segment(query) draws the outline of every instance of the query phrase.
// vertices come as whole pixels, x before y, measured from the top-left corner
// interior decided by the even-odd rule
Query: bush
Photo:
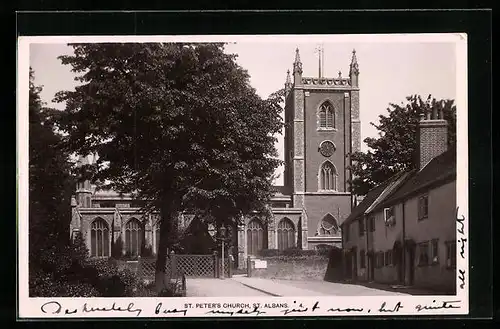
[[[260,251],[259,255],[262,257],[266,257],[268,258],[273,257],[286,258],[288,257],[301,258],[313,256],[320,255],[316,250],[303,250],[299,248],[291,248],[283,250],[273,249],[264,249]]]
[[[133,297],[157,297],[160,295],[156,292],[156,288],[154,280],[153,282],[145,284],[142,282],[138,282],[137,287],[133,294]]]
[[[52,274],[41,271],[34,271],[30,270],[29,279],[29,291],[30,297],[55,297],[59,296],[60,289],[60,285],[56,282]]]
[[[111,260],[93,260],[88,262],[88,266],[84,270],[90,278],[92,283],[102,297],[131,297],[137,288],[138,282],[136,274],[127,268],[120,268]]]
[[[280,252],[280,250],[276,249],[262,249],[261,251],[260,249],[259,255],[262,257],[274,257],[279,256]]]
[[[134,272],[126,268],[119,268],[113,260],[103,259],[89,259],[86,248],[82,240],[77,240],[70,245],[63,247],[52,247],[39,253],[41,258],[30,264],[29,283],[30,296],[35,297],[124,297],[133,296],[138,286],[138,281]]]
[[[64,285],[62,285],[58,295],[58,297],[94,297],[100,295],[96,288],[90,284],[87,283],[69,282]]]

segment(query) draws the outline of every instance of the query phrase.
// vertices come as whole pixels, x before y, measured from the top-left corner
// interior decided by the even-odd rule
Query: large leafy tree
[[[450,147],[454,147],[456,140],[456,107],[453,100],[437,100],[430,95],[425,100],[419,95],[407,96],[407,103],[395,104],[391,103],[388,109],[388,115],[380,115],[378,124],[371,123],[379,132],[378,138],[366,138],[364,141],[370,149],[366,152],[357,152],[352,155],[353,193],[357,195],[364,195],[373,187],[386,180],[397,172],[414,168],[416,163],[416,157],[418,148],[417,129],[421,114],[443,110],[444,117],[448,122],[448,142]]]
[[[42,88],[34,84],[34,73],[30,68],[29,85],[29,261],[30,267],[29,272],[30,282],[34,282],[44,274],[55,276],[67,265],[60,262],[60,255],[67,251],[69,244],[69,225],[71,218],[70,200],[73,184],[67,153],[62,149],[61,136],[54,131],[54,127],[51,122],[51,110],[44,108],[40,96]],[[30,286],[30,290],[37,289],[36,284]]]
[[[34,73],[30,68],[29,91],[29,208],[30,240],[30,252],[36,253],[51,247],[55,247],[59,244],[67,245],[69,237],[68,225],[71,219],[70,200],[73,181],[71,177],[68,153],[63,151],[61,143],[61,136],[56,133],[50,119],[51,110],[44,108],[40,97],[41,87],[34,84]],[[39,258],[33,257],[35,262]]]
[[[66,109],[57,120],[59,129],[68,133],[65,141],[70,151],[83,155],[91,153],[98,154],[98,159],[91,171],[93,181],[110,181],[107,186],[122,192],[131,192],[148,203],[144,209],[160,211],[160,240],[157,265],[157,287],[161,290],[166,254],[174,239],[175,224],[178,212],[187,209],[199,212],[214,220],[218,225],[235,224],[243,215],[256,211],[265,212],[265,205],[272,193],[272,179],[275,168],[280,164],[275,147],[275,134],[281,131],[279,97],[275,96],[265,100],[261,99],[250,85],[248,73],[235,63],[235,55],[226,54],[222,44],[140,43],[139,44],[73,44],[74,55],[60,57],[63,64],[70,64],[81,84],[73,91],[62,91],[56,95],[56,101],[66,102]]]

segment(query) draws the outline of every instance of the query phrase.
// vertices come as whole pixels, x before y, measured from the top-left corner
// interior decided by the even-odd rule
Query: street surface
[[[270,295],[260,291],[251,288],[231,279],[201,278],[186,278],[186,297],[221,297],[244,296],[270,296]]]
[[[219,297],[242,296],[387,296],[408,295],[403,292],[394,292],[357,285],[340,283],[334,283],[323,281],[303,281],[281,280],[274,280],[259,278],[249,278],[245,276],[235,276],[232,278],[221,279],[209,278],[187,278],[186,284],[187,288],[187,297]]]

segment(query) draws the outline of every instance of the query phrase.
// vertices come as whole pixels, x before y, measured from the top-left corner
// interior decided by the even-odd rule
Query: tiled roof
[[[386,187],[394,180],[390,179],[385,182],[375,187],[369,191],[360,204],[355,207],[351,212],[351,213],[347,218],[342,224],[348,223],[354,220],[364,213],[377,199],[383,192],[386,188]]]
[[[417,170],[413,170],[406,181],[401,187],[397,189],[373,210],[377,210],[383,207],[389,206],[418,192],[435,184],[447,181],[456,177],[456,152],[453,148],[432,159],[425,167],[418,171]]]

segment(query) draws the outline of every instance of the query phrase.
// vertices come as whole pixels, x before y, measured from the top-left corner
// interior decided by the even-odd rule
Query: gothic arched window
[[[320,223],[319,227],[318,232],[320,236],[326,236],[335,235],[339,231],[339,227],[337,221],[331,214],[326,214],[323,218]]]
[[[279,223],[277,229],[278,237],[278,249],[283,250],[295,247],[295,229],[294,225],[291,220],[287,218],[283,218]]]
[[[109,228],[106,222],[101,218],[97,218],[92,222],[91,227],[91,257],[110,257],[110,252],[109,243],[110,233]]]
[[[131,218],[127,223],[125,229],[125,239],[126,251],[128,255],[132,256],[136,256],[140,255],[142,240],[142,234],[143,232],[141,223],[135,218]]]
[[[319,112],[319,127],[322,128],[334,128],[335,126],[335,115],[333,106],[328,102],[324,102],[320,107]]]
[[[320,178],[320,190],[332,190],[336,191],[337,189],[337,172],[335,167],[331,162],[327,161],[321,166],[319,178]]]
[[[264,245],[264,228],[261,222],[256,219],[252,219],[249,223],[247,227],[247,246],[249,255],[256,255],[259,251],[263,249]]]

